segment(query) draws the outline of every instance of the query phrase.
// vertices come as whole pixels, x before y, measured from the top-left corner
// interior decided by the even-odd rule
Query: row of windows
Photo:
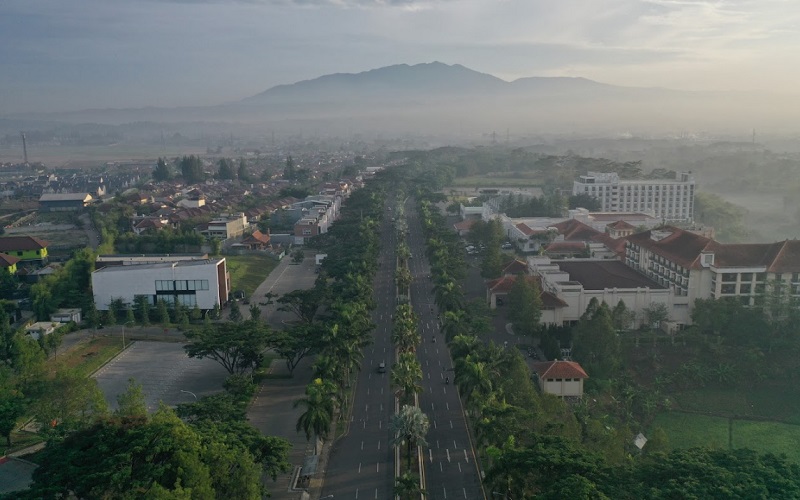
[[[197,305],[197,300],[196,295],[162,295],[157,298],[160,300],[162,300],[169,305],[176,303],[176,302],[184,306],[193,307]]]
[[[155,280],[155,287],[156,291],[177,291],[200,290],[209,290],[209,280]]]

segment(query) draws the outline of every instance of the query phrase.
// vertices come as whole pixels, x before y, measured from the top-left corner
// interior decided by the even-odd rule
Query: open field
[[[107,362],[116,356],[121,351],[123,347],[121,338],[116,336],[99,336],[86,342],[82,342],[64,354],[59,354],[55,360],[55,364],[69,368],[76,368],[83,376],[88,376]]]
[[[181,146],[168,146],[163,149],[160,145],[118,144],[117,145],[99,146],[29,146],[29,158],[31,162],[41,162],[46,164],[50,167],[65,167],[76,168],[96,166],[113,161],[137,161],[145,158],[154,160],[159,157],[171,157],[192,154],[205,154],[205,147]],[[19,149],[9,148],[0,149],[0,162],[22,162],[21,144]]]
[[[764,453],[784,454],[791,460],[800,464],[800,426],[781,423],[726,418],[677,412],[667,412],[657,415],[654,425],[663,428],[669,439],[669,443],[672,448],[706,447],[711,448],[749,448]]]
[[[656,417],[653,425],[660,427],[665,431],[669,439],[669,445],[673,448],[680,448],[703,447],[725,449],[729,447],[729,422],[727,418],[676,412],[663,412]]]
[[[279,263],[277,261],[265,255],[241,255],[239,256],[226,256],[228,269],[231,275],[231,283],[233,290],[243,290],[247,297],[251,297],[256,289]]]
[[[458,178],[453,181],[452,186],[456,188],[459,187],[518,187],[539,186],[541,183],[541,179],[537,177],[529,176],[505,177],[491,176],[472,176],[468,177]]]
[[[736,388],[729,389],[711,388],[700,388],[690,391],[686,391],[675,395],[675,400],[679,408],[684,410],[713,413],[721,416],[765,418],[800,425],[800,388],[788,386],[780,387],[773,387],[766,385],[761,385],[754,389]]]

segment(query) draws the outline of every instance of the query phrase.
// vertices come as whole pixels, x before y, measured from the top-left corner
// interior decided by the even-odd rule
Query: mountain
[[[6,117],[22,120],[46,120],[74,123],[92,122],[115,125],[137,122],[147,122],[182,125],[186,130],[244,127],[256,134],[265,132],[313,130],[327,134],[349,133],[392,134],[440,134],[468,135],[511,128],[524,133],[611,133],[624,132],[659,133],[691,130],[729,132],[753,129],[794,130],[799,117],[791,97],[741,92],[692,92],[655,88],[638,88],[610,85],[583,78],[551,77],[520,78],[511,82],[458,65],[434,62],[414,65],[400,64],[357,73],[339,73],[275,87],[240,101],[207,107],[115,109]]]
[[[412,65],[402,64],[384,67],[359,73],[337,73],[286,85],[278,85],[252,97],[242,100],[247,104],[261,104],[288,100],[316,101],[350,99],[389,99],[401,97],[414,98],[459,94],[464,95],[499,92],[508,87],[509,83],[494,76],[469,69],[461,65],[449,65],[439,62]]]

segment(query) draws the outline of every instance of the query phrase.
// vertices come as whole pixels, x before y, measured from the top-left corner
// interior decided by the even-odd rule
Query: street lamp
[[[196,401],[198,399],[196,394],[190,391],[184,390],[180,390],[181,393],[186,393],[192,395]]]

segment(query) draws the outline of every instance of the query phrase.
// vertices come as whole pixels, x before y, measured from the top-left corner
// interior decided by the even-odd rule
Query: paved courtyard
[[[169,406],[190,402],[196,398],[222,391],[227,372],[216,362],[210,359],[200,359],[190,358],[185,354],[182,343],[136,341],[122,353],[102,368],[94,375],[111,408],[117,408],[116,397],[127,389],[128,379],[132,378],[142,385],[149,411],[158,409],[159,401]]]

